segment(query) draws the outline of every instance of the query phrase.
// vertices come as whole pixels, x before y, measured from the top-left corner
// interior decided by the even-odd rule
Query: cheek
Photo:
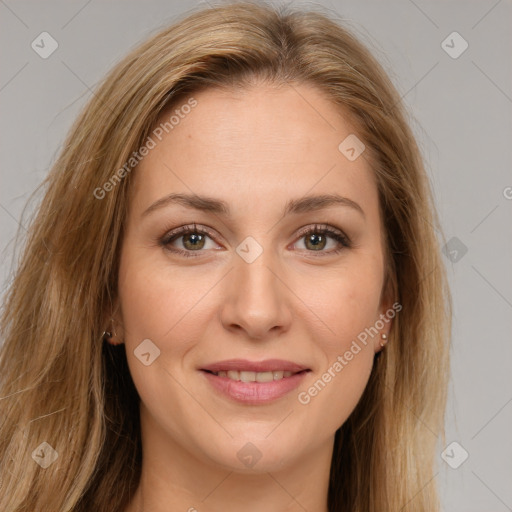
[[[350,278],[346,277],[338,282],[331,280],[329,286],[324,288],[323,292],[310,296],[311,309],[316,315],[310,313],[310,323],[319,325],[318,321],[314,321],[313,316],[321,318],[323,327],[320,333],[312,333],[322,354],[322,365],[300,390],[297,399],[300,406],[305,408],[311,435],[317,432],[334,432],[347,420],[359,401],[365,389],[373,367],[375,335],[371,329],[377,319],[380,294],[379,280],[368,274],[351,274]]]
[[[305,297],[308,310],[316,316],[316,323],[324,334],[322,343],[324,351],[331,356],[347,349],[353,339],[366,329],[373,325],[379,317],[380,298],[383,280],[382,271],[379,261],[374,260],[371,264],[354,265],[323,274],[318,279],[307,282],[315,282],[315,286],[305,286],[304,281],[298,295]]]
[[[375,331],[372,329],[379,317],[380,298],[383,279],[381,260],[367,253],[364,258],[359,253],[358,264],[348,265],[317,281],[317,286],[307,292],[305,288],[301,292],[308,300],[308,324],[320,327],[312,333],[323,356],[321,369],[299,390],[298,402],[307,409],[309,418],[319,418],[321,423],[311,425],[312,429],[319,429],[335,430],[346,421],[362,396],[373,368]]]
[[[186,403],[181,403],[183,392],[181,386],[183,367],[188,352],[201,337],[206,321],[202,308],[202,300],[207,292],[214,284],[214,280],[205,276],[193,278],[193,273],[175,272],[148,257],[138,257],[135,251],[125,254],[121,262],[119,285],[119,291],[124,331],[124,340],[130,373],[143,403],[150,409],[152,414],[165,423],[165,411],[161,407],[161,403],[182,410],[190,410]],[[150,352],[146,362],[141,355]],[[142,351],[141,346],[147,347]]]
[[[324,371],[311,380],[298,392],[297,399],[299,410],[307,420],[303,423],[302,432],[305,437],[331,434],[344,424],[354,410],[360,400],[367,385],[373,366],[373,350],[368,346],[360,345],[355,354],[350,350],[334,354]],[[350,361],[346,357],[347,352],[352,354]]]
[[[202,275],[199,279],[192,273],[175,271],[168,265],[162,265],[162,262],[146,257],[138,258],[136,253],[126,255],[122,262],[120,270],[119,292],[127,345],[135,345],[146,338],[150,338],[157,344],[165,348],[165,341],[173,332],[181,330],[183,325],[190,323],[189,318],[193,316],[195,306],[214,284],[214,278]]]

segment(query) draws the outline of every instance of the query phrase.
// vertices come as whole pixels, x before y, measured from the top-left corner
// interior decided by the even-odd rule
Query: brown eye
[[[325,248],[327,241],[325,235],[321,234],[314,233],[305,237],[305,244],[306,248],[313,250],[321,250]]]
[[[205,235],[196,233],[189,233],[191,234],[182,235],[182,240],[183,238],[182,244],[184,248],[190,250],[194,250],[203,249],[205,244]]]
[[[159,239],[159,244],[168,251],[186,257],[194,257],[203,255],[209,250],[219,249],[219,246],[214,242],[215,234],[205,227],[199,227],[194,224],[180,227],[169,232]]]
[[[343,250],[351,247],[351,243],[347,236],[341,231],[328,225],[315,225],[300,231],[300,238],[296,243],[296,249],[301,249],[310,252],[317,252],[319,256],[336,254]]]

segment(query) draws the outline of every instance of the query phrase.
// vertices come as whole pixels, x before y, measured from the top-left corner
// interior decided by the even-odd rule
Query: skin
[[[147,511],[293,511],[326,512],[329,470],[335,433],[352,412],[366,387],[381,337],[370,337],[367,344],[307,405],[299,402],[297,393],[309,389],[350,347],[355,338],[391,307],[392,301],[380,300],[384,281],[383,236],[376,183],[366,157],[350,161],[337,149],[341,141],[355,131],[348,118],[311,85],[259,86],[236,91],[208,90],[193,95],[199,104],[146,156],[136,170],[121,257],[116,335],[112,343],[124,342],[132,378],[139,393],[143,449],[142,481],[126,512]],[[311,370],[298,388],[274,402],[252,405],[237,403],[214,390],[199,369],[209,363],[239,357],[255,361],[276,358],[299,362]],[[149,206],[171,192],[204,195],[227,202],[231,216],[170,204],[142,215]],[[333,192],[357,202],[365,213],[340,205],[282,216],[287,200]],[[199,256],[186,258],[163,247],[160,241],[172,229],[192,224],[208,227],[215,235],[194,251],[187,236],[177,237],[170,246]],[[317,251],[298,230],[317,224],[329,224],[349,237],[353,246],[334,253],[339,244],[329,236]],[[160,356],[147,367],[133,353],[144,339],[150,339],[160,349]],[[250,235],[264,249],[261,255],[249,264],[235,250]],[[252,443],[262,456],[252,468],[246,467],[236,455],[247,443]],[[389,333],[390,321],[379,332]]]

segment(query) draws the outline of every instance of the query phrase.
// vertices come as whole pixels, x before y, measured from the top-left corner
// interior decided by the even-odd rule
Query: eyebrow
[[[200,196],[193,194],[172,193],[161,198],[149,206],[141,215],[144,217],[155,211],[167,206],[178,204],[188,208],[209,212],[228,217],[231,215],[229,206],[226,202],[206,196]],[[309,212],[327,208],[331,206],[343,206],[351,208],[355,210],[365,217],[365,212],[358,203],[346,197],[341,196],[337,194],[322,194],[320,195],[312,195],[290,200],[285,205],[283,216],[291,214],[297,214]]]

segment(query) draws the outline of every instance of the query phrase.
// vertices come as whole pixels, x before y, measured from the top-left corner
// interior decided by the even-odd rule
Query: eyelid
[[[169,243],[170,239],[186,234],[191,233],[198,233],[207,235],[211,238],[220,237],[218,234],[206,226],[201,225],[197,225],[195,222],[191,224],[185,225],[178,227],[174,229],[167,230],[161,240]]]
[[[315,224],[303,227],[298,231],[297,236],[299,238],[311,233],[321,232],[325,232],[330,235],[337,235],[342,238],[348,243],[350,243],[350,239],[342,230],[331,225],[326,223],[315,223]]]
[[[313,251],[301,250],[301,251],[314,257],[326,257],[338,254],[346,249],[351,249],[353,246],[351,239],[340,229],[324,222],[320,224],[316,223],[305,227],[298,231],[296,241],[292,244],[294,245],[306,236],[310,234],[318,234],[326,236],[334,240],[337,245],[337,247],[328,251]]]
[[[162,246],[165,249],[172,253],[184,255],[186,257],[198,257],[204,250],[193,251],[176,248],[170,248],[170,245],[173,239],[178,239],[183,236],[190,233],[197,233],[208,236],[212,241],[218,245],[215,238],[223,238],[208,227],[203,225],[198,225],[195,223],[190,224],[181,226],[174,229],[166,230],[165,234],[158,239],[158,244]]]

